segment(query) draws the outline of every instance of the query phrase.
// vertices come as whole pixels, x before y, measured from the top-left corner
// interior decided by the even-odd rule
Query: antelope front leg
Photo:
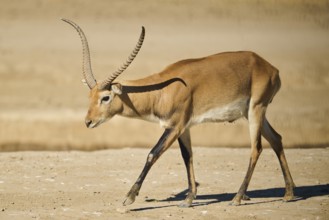
[[[135,200],[136,196],[138,196],[139,192],[139,191],[146,176],[152,166],[157,160],[171,145],[178,137],[180,133],[179,131],[172,129],[166,129],[162,136],[161,137],[158,142],[150,152],[148,155],[147,160],[143,169],[139,177],[128,193],[124,202],[123,201],[123,205],[128,205],[132,204]]]
[[[196,185],[194,172],[193,163],[193,157],[191,145],[191,141],[189,129],[187,129],[178,139],[181,152],[186,167],[188,180],[188,193],[186,198],[180,205],[180,207],[189,207],[191,206],[193,201],[196,197],[197,190]]]

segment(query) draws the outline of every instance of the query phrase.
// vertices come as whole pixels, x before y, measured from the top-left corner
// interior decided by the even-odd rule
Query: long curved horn
[[[104,89],[109,85],[125,70],[131,63],[134,59],[138,53],[143,43],[145,35],[145,29],[142,25],[142,31],[139,38],[138,42],[134,49],[126,61],[118,70],[111,74],[112,75],[103,81],[101,83],[99,88],[102,89]]]
[[[86,36],[85,35],[81,28],[75,23],[74,22],[67,19],[62,18],[63,21],[66,22],[74,27],[78,33],[79,33],[82,44],[83,50],[83,76],[85,81],[90,89],[91,89],[96,86],[97,83],[93,75],[91,66],[90,53]]]

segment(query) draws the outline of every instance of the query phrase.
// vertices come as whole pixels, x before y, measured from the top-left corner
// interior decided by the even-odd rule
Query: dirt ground
[[[329,100],[329,0],[266,0],[179,1],[173,0],[110,1],[66,0],[0,0],[0,215],[0,219],[188,219],[328,219],[328,194]],[[119,78],[124,79],[137,79],[160,71],[168,65],[181,59],[201,57],[225,51],[251,50],[257,53],[279,69],[282,87],[267,110],[267,117],[275,129],[282,135],[294,179],[297,185],[296,194],[304,199],[287,204],[281,201],[284,183],[277,160],[267,146],[256,169],[250,188],[252,200],[239,207],[227,206],[244,178],[249,158],[249,135],[247,121],[242,119],[234,123],[200,125],[192,128],[192,142],[195,147],[195,162],[197,179],[200,183],[198,197],[191,209],[182,209],[177,207],[186,186],[185,170],[177,148],[170,149],[152,169],[137,200],[132,206],[122,207],[121,202],[141,170],[148,151],[157,141],[163,131],[157,124],[117,117],[96,129],[90,130],[85,127],[84,120],[88,105],[88,90],[81,82],[81,44],[77,34],[72,28],[59,19],[63,17],[75,21],[82,27],[88,38],[92,57],[93,71],[97,79],[103,79],[120,66],[134,47],[143,24],[146,29],[146,37],[142,49],[133,63]]]
[[[194,158],[196,178],[199,183],[198,195],[191,208],[178,208],[179,203],[184,199],[184,195],[187,184],[185,168],[178,148],[168,150],[152,168],[135,202],[129,206],[122,205],[126,194],[137,178],[142,169],[148,153],[148,149],[136,149],[130,148],[89,152],[14,152],[0,154],[0,219],[165,219],[297,219],[324,220],[329,218],[329,174],[327,169],[329,165],[329,148],[315,149],[287,149],[286,152],[292,175],[296,184],[295,194],[302,199],[297,201],[286,203],[281,200],[284,193],[284,183],[278,161],[273,151],[269,149],[264,150],[258,163],[247,194],[251,197],[251,201],[243,201],[242,206],[229,206],[230,201],[237,191],[244,177],[249,158],[249,149],[211,148],[199,148],[194,148]]]

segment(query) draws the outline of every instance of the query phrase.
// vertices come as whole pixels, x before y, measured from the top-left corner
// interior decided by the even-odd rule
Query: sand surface
[[[194,148],[194,158],[196,178],[199,183],[198,195],[191,208],[181,208],[177,207],[183,199],[187,184],[185,168],[178,148],[168,150],[151,169],[134,204],[127,206],[121,206],[126,194],[137,178],[144,164],[148,153],[147,149],[126,149],[108,150],[89,152],[29,152],[1,153],[0,158],[0,219],[166,219],[295,219],[324,220],[329,218],[329,174],[327,169],[329,165],[329,148],[315,149],[287,149],[286,152],[292,175],[297,186],[295,190],[296,195],[302,197],[299,201],[286,203],[281,200],[284,193],[284,183],[278,161],[273,151],[269,149],[264,150],[258,163],[247,194],[251,197],[251,201],[243,201],[241,206],[229,206],[230,201],[237,191],[244,177],[249,158],[249,149],[209,148]]]

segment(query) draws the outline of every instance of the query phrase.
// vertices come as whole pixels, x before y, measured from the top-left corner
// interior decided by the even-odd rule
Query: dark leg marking
[[[193,200],[194,198],[195,200],[197,191],[195,179],[193,164],[193,155],[191,146],[191,142],[189,130],[186,130],[178,139],[179,144],[182,156],[183,157],[187,172],[188,182],[188,193],[186,198],[180,205],[180,207],[190,207],[192,204]]]
[[[157,160],[172,143],[176,138],[177,138],[172,129],[166,129],[156,145],[153,148],[148,155],[147,160],[141,173],[139,177],[128,193],[124,202],[123,201],[123,205],[128,205],[132,204],[135,200],[135,199],[138,194],[144,180],[152,166]]]

